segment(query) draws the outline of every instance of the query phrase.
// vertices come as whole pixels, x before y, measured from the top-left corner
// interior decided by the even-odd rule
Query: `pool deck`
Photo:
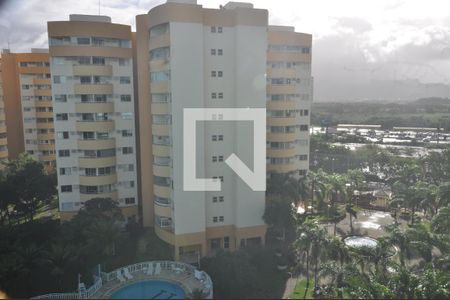
[[[204,285],[191,273],[185,272],[181,272],[177,273],[173,271],[167,270],[161,270],[161,273],[157,275],[148,275],[141,271],[136,272],[132,274],[133,279],[127,280],[123,283],[116,279],[108,282],[103,285],[97,292],[93,297],[99,299],[109,299],[113,293],[122,288],[129,285],[140,282],[155,280],[161,281],[165,281],[179,285],[184,291],[186,298],[194,289],[203,289]]]

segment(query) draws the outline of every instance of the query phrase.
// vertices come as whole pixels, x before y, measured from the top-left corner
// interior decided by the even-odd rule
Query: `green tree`
[[[285,239],[287,229],[292,227],[294,223],[293,216],[293,206],[291,202],[286,199],[283,199],[279,196],[267,197],[265,210],[263,218],[267,225],[271,226],[275,231],[279,233],[281,232],[283,240]]]
[[[43,204],[48,203],[56,193],[56,179],[55,174],[48,174],[45,169],[43,164],[35,160],[30,156],[26,154],[21,154],[18,159],[7,162],[6,165],[5,175],[0,185],[0,201],[2,209],[11,209],[11,207],[16,211],[25,216],[27,221],[32,221],[38,207]]]
[[[450,234],[450,205],[447,206],[442,208],[438,211],[438,212],[433,218],[431,224],[432,231],[439,234]]]
[[[314,268],[315,285],[317,286],[318,282],[317,278],[318,276],[318,270],[320,259],[322,256],[322,248],[325,243],[326,232],[325,229],[319,227],[314,221],[308,219],[298,226],[297,231],[297,237],[293,244],[294,251],[297,253],[297,262],[299,263],[304,260],[301,258],[304,257],[306,261],[306,275],[307,279],[305,291],[305,298],[310,285],[310,265],[313,264]]]

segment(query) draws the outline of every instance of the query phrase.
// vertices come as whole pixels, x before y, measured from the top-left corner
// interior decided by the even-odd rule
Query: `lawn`
[[[292,299],[305,299],[304,297],[306,286],[306,279],[301,279],[303,280],[298,281],[295,287],[294,292],[292,296]],[[306,299],[313,299],[312,293],[314,286],[314,280],[310,280],[310,283],[308,291],[306,295]]]

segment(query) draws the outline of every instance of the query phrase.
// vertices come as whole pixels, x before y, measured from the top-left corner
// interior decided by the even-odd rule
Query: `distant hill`
[[[435,105],[450,105],[450,98],[432,97],[428,97],[430,98],[422,98],[415,101],[412,102],[414,103],[420,104]]]

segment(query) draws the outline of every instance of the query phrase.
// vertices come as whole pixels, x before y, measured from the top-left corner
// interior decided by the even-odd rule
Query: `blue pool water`
[[[124,287],[113,293],[110,299],[184,299],[185,295],[184,291],[180,286],[164,281],[148,281],[135,283]]]

